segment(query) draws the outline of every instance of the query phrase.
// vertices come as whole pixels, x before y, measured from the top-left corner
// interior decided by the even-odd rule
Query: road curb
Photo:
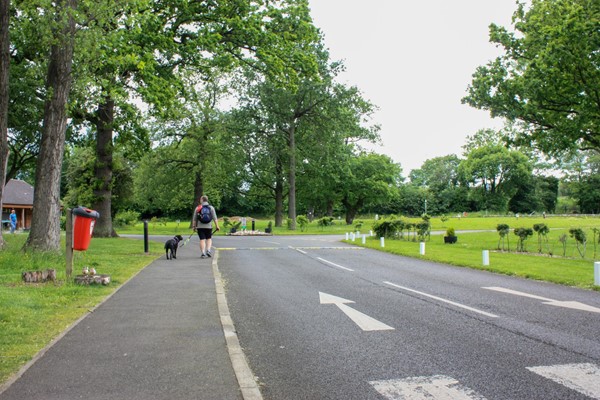
[[[226,341],[229,354],[236,377],[244,400],[262,400],[263,398],[258,387],[255,377],[250,368],[239,341],[233,321],[230,315],[224,287],[218,267],[219,250],[217,249],[214,254],[212,262],[213,275],[214,275],[217,298],[218,309],[223,330]]]

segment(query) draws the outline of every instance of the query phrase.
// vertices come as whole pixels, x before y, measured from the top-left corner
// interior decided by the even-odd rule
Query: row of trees
[[[112,1],[62,0],[55,3],[0,0],[1,22],[0,99],[0,173],[8,179],[18,177],[35,182],[34,216],[28,246],[45,250],[59,248],[58,214],[61,206],[88,205],[101,213],[94,235],[114,236],[112,221],[117,211],[135,209],[149,215],[188,216],[202,192],[226,215],[258,213],[275,216],[276,225],[282,225],[285,213],[294,230],[297,215],[319,216],[343,213],[348,224],[360,211],[417,215],[476,210],[527,212],[555,210],[559,181],[539,161],[542,153],[564,162],[570,153],[580,156],[581,173],[568,175],[562,190],[577,199],[581,211],[594,210],[599,199],[588,190],[599,181],[592,152],[599,150],[600,81],[597,24],[600,6],[592,1],[533,0],[529,5],[519,4],[514,19],[515,32],[491,25],[490,40],[504,47],[506,54],[477,69],[463,102],[506,118],[511,128],[501,132],[480,131],[468,140],[462,157],[451,155],[428,160],[404,182],[400,165],[385,156],[362,151],[364,143],[379,141],[379,126],[370,119],[376,107],[363,97],[358,88],[337,82],[344,65],[330,59],[318,30],[313,26],[307,0],[191,2],[184,0],[129,0],[116,4]]]

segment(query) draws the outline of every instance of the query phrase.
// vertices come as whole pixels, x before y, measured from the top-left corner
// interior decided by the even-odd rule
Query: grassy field
[[[458,234],[458,242],[454,244],[444,244],[442,235],[432,235],[430,239],[425,242],[425,255],[420,256],[420,242],[387,239],[384,243],[385,247],[381,248],[379,238],[371,237],[367,238],[365,246],[371,248],[395,254],[429,260],[459,266],[491,271],[503,274],[545,281],[588,289],[600,290],[599,286],[594,286],[594,265],[592,260],[579,257],[573,246],[566,249],[573,256],[564,257],[537,253],[537,240],[531,238],[527,244],[528,253],[517,253],[513,251],[517,240],[511,239],[513,252],[503,251],[498,251],[498,234],[491,232],[479,232],[477,233],[464,233]],[[483,266],[482,257],[483,250],[489,250],[489,266]],[[364,246],[359,238],[353,244]],[[578,257],[573,255],[574,250]]]
[[[17,371],[54,338],[79,318],[86,313],[157,257],[162,255],[162,244],[150,242],[150,255],[145,255],[143,245],[139,240],[125,239],[93,239],[88,250],[84,252],[75,252],[74,263],[74,275],[79,274],[84,265],[93,266],[99,273],[111,275],[111,284],[107,286],[81,286],[66,282],[65,261],[64,253],[31,254],[20,251],[27,237],[22,234],[13,235],[4,234],[7,245],[0,253],[0,384]],[[58,283],[24,284],[21,279],[22,271],[49,269],[56,269]]]
[[[476,216],[458,217],[454,216],[443,222],[439,217],[431,217],[432,231],[444,231],[451,226],[456,230],[496,230],[497,225],[502,223],[507,224],[513,229],[519,227],[531,227],[538,223],[546,223],[550,229],[559,229],[580,228],[590,229],[595,227],[600,228],[600,217],[593,218],[572,216],[566,217],[549,217],[544,219],[540,216],[532,217],[482,217]],[[352,225],[347,225],[343,219],[334,219],[332,226],[318,227],[316,220],[309,224],[303,232],[299,227],[294,232],[284,227],[273,227],[273,235],[320,234],[342,234],[356,230],[356,224],[362,222],[361,231],[368,232],[375,223],[375,219],[363,218],[357,218]],[[189,235],[191,231],[189,221],[182,221],[179,223],[175,222],[159,223],[148,223],[149,235],[173,235],[178,234]],[[143,234],[143,222],[135,225],[117,228],[117,233],[128,234]],[[269,221],[265,219],[255,219],[256,230],[264,231]],[[225,235],[226,231],[223,225],[222,219],[219,220],[221,231],[216,235]],[[409,218],[401,217],[402,219],[413,222],[419,222],[421,218]],[[248,217],[248,230],[251,226],[251,219]]]

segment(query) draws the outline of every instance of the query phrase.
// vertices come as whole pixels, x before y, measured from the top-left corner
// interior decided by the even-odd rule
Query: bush
[[[322,228],[333,225],[333,222],[334,218],[332,217],[322,217],[324,218],[320,218],[317,222],[317,225]]]
[[[114,218],[113,222],[115,226],[121,227],[128,226],[133,226],[140,221],[140,213],[132,210],[126,211],[119,211]]]
[[[514,230],[514,234],[519,237],[519,239],[517,245],[517,251],[521,251],[524,252],[526,251],[525,247],[525,243],[528,238],[533,235],[533,229],[529,228],[524,228],[520,227],[522,228],[517,228]]]
[[[457,236],[455,234],[455,229],[452,227],[448,227],[450,228],[447,228],[446,232],[446,236],[451,237]]]
[[[296,221],[300,228],[302,232],[304,232],[309,223],[309,221],[307,217],[303,215],[299,215],[298,217],[297,215]]]

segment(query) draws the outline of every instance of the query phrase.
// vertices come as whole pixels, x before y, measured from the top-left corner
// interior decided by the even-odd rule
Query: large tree
[[[508,202],[517,191],[519,182],[531,176],[532,167],[526,156],[517,151],[509,150],[502,146],[494,145],[490,145],[473,149],[459,165],[459,174],[462,181],[472,184],[476,189],[472,194],[478,196],[479,209],[502,211],[507,210]]]
[[[514,32],[496,25],[490,25],[490,41],[503,47],[505,54],[476,69],[467,95],[462,101],[476,108],[489,110],[492,116],[504,117],[511,121],[520,121],[522,130],[518,140],[524,143],[532,143],[549,155],[560,155],[566,150],[575,148],[600,150],[600,17],[600,2],[593,0],[533,0],[529,2],[518,3],[518,8],[514,15]]]
[[[9,54],[9,10],[10,0],[0,0],[0,215],[2,210],[2,202],[8,157],[9,154],[7,129],[9,84],[9,65],[10,61]],[[1,229],[0,230],[0,248],[4,245]]]
[[[365,207],[386,204],[397,192],[401,176],[401,169],[399,164],[395,164],[388,156],[371,153],[366,154],[352,155],[349,157],[345,166],[345,173],[338,189],[342,197],[341,202],[345,212],[345,220],[347,224],[352,224],[357,214]]]
[[[34,199],[31,230],[26,243],[27,248],[42,250],[57,250],[60,245],[60,183],[63,154],[67,124],[67,103],[71,87],[72,77],[71,73],[74,47],[76,0],[63,0],[58,2],[55,12],[56,24],[53,30],[55,42],[51,45],[46,88],[48,96],[45,102],[44,121],[40,151],[36,172]]]

